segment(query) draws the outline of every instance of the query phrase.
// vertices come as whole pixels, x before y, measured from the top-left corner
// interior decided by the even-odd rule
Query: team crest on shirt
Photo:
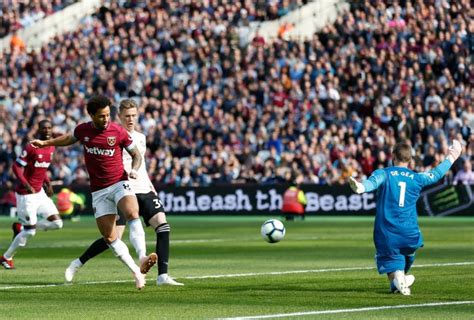
[[[114,146],[116,142],[116,137],[107,137],[107,142],[109,146]]]

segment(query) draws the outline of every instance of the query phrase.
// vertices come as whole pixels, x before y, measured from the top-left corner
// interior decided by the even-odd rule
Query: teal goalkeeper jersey
[[[363,182],[366,192],[377,190],[376,215],[374,230],[374,241],[378,253],[390,254],[391,250],[395,249],[412,248],[417,248],[423,245],[423,239],[418,224],[416,204],[423,187],[437,182],[443,177],[452,165],[449,160],[445,160],[430,172],[417,173],[405,167],[399,167],[395,166],[377,170],[373,172],[369,178]]]

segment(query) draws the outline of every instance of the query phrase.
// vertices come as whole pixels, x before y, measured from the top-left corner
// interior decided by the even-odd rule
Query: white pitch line
[[[184,244],[193,243],[202,243],[215,242],[219,242],[232,241],[234,240],[226,239],[192,239],[188,240],[171,240],[170,243],[173,244],[177,244],[186,243]],[[154,244],[155,244],[155,242],[151,242]]]
[[[290,271],[272,272],[250,273],[233,274],[213,275],[198,276],[194,276],[182,277],[185,279],[204,279],[221,278],[244,277],[256,276],[267,275],[280,275],[291,274],[312,273],[335,272],[348,271],[352,271],[371,270],[376,268],[374,267],[350,267],[348,268],[336,268],[305,270],[296,270]],[[439,263],[435,264],[415,265],[411,266],[414,268],[427,267],[457,266],[468,265],[473,265],[474,262],[459,262],[457,263]]]
[[[374,267],[352,267],[348,268],[336,268],[304,270],[299,270],[275,272],[246,273],[236,274],[211,275],[199,276],[183,276],[178,279],[207,279],[228,278],[249,277],[253,276],[272,275],[298,274],[305,273],[313,273],[336,272],[352,271],[371,270],[376,268]],[[59,284],[35,285],[12,286],[0,287],[0,290],[21,289],[54,287],[72,285],[65,283],[61,283]],[[441,263],[418,265],[413,265],[413,268],[442,267],[445,266],[457,266],[474,265],[474,261],[467,262]],[[92,285],[99,284],[122,283],[133,282],[133,280],[111,280],[109,281],[100,281],[78,282],[73,284],[80,285]]]
[[[225,278],[242,277],[246,277],[266,275],[280,275],[291,274],[312,273],[333,272],[344,271],[348,271],[367,270],[374,269],[374,267],[353,267],[349,268],[334,268],[324,269],[302,270],[283,271],[277,272],[267,272],[251,273],[229,274],[214,275],[196,276],[189,276],[183,278],[190,279],[206,279]]]
[[[0,290],[22,289],[46,288],[54,287],[69,286],[74,285],[72,284],[79,285],[91,285],[102,284],[119,283],[123,283],[134,282],[134,280],[111,280],[109,281],[105,280],[107,281],[93,281],[74,283],[59,283],[55,284],[39,285],[32,285],[16,286],[0,287]]]
[[[418,304],[414,304],[398,305],[390,306],[368,307],[348,309],[340,309],[330,310],[314,311],[300,312],[281,314],[264,315],[250,316],[237,317],[223,318],[219,318],[222,320],[238,320],[261,319],[273,318],[292,317],[305,316],[314,315],[331,314],[346,313],[350,313],[370,311],[375,311],[391,309],[415,308],[426,307],[446,306],[455,305],[474,304],[474,301],[451,301],[449,302],[439,302]]]

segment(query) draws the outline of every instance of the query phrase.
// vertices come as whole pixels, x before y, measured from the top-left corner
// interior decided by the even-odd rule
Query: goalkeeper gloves
[[[365,192],[365,188],[363,184],[359,182],[352,177],[349,178],[349,183],[352,190],[358,194],[361,194]]]
[[[451,146],[449,146],[448,151],[447,160],[448,158],[450,162],[453,163],[458,159],[462,152],[462,148],[461,143],[457,140],[453,140],[453,142]]]

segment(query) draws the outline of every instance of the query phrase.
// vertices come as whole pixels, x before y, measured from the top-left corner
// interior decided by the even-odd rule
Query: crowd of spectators
[[[78,1],[76,0],[3,0],[0,4],[0,38],[18,30],[29,26],[51,14],[61,10],[67,6]]]
[[[344,184],[355,171],[367,176],[375,169],[389,164],[391,147],[399,140],[410,141],[414,149],[413,169],[426,171],[441,162],[452,138],[462,139],[465,151],[455,170],[474,159],[474,105],[472,60],[474,23],[469,17],[470,1],[406,1],[387,4],[383,1],[352,2],[350,10],[309,39],[264,39],[258,35],[248,44],[242,41],[242,28],[249,16],[258,17],[254,2],[210,1],[183,3],[179,1],[150,1],[144,6],[112,2],[84,21],[76,32],[58,36],[38,52],[1,53],[0,80],[0,181],[13,179],[9,167],[25,142],[33,137],[35,123],[44,116],[52,119],[57,134],[71,131],[77,123],[89,120],[83,103],[94,93],[106,94],[117,103],[124,97],[135,97],[140,105],[139,130],[146,134],[148,147],[146,157],[150,178],[157,184],[188,186],[227,183],[271,183],[288,182],[301,173],[306,183],[325,184]],[[52,178],[68,183],[88,180],[79,146],[58,149],[51,170]],[[280,1],[277,7],[294,2]]]

